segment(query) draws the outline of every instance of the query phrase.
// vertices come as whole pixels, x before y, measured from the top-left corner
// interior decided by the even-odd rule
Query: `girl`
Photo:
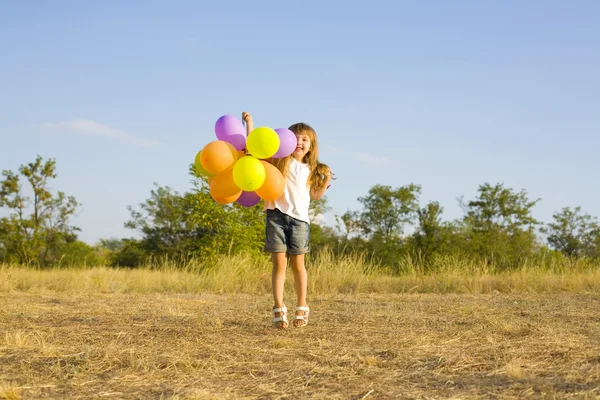
[[[274,159],[268,160],[280,170],[285,178],[285,193],[275,201],[265,201],[266,219],[266,238],[265,251],[272,253],[273,269],[272,273],[273,307],[273,324],[280,329],[288,328],[287,309],[283,302],[284,286],[288,257],[293,271],[297,301],[293,326],[298,327],[307,326],[310,309],[307,304],[307,274],[304,261],[304,255],[309,252],[309,238],[310,228],[309,209],[310,199],[318,200],[324,195],[332,178],[332,174],[328,166],[318,161],[318,145],[315,129],[304,123],[296,123],[288,128],[296,135],[297,145],[292,154],[282,159]],[[244,112],[241,119],[246,122],[247,134],[253,130],[252,118],[249,113]]]

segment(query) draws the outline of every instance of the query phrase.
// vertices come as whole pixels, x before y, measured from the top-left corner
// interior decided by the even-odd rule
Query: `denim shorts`
[[[286,253],[290,255],[299,255],[309,253],[310,227],[308,223],[294,218],[283,213],[278,209],[274,210],[267,210],[266,223],[266,238],[265,251],[273,253],[276,252]]]

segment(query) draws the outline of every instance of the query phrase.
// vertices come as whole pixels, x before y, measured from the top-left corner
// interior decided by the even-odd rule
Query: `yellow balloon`
[[[254,191],[262,186],[265,180],[266,173],[265,168],[259,159],[253,156],[246,156],[239,159],[235,164],[233,168],[233,178],[236,185],[242,190],[250,192]]]
[[[258,127],[251,131],[247,139],[246,145],[249,153],[254,156],[260,159],[270,158],[276,153],[280,145],[279,135],[273,129],[266,127]]]

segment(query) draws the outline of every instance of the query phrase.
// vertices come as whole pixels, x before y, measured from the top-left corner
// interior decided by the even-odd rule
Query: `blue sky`
[[[334,212],[326,218],[333,225],[333,214],[361,208],[357,199],[377,183],[399,187],[413,182],[422,185],[421,204],[437,199],[443,206],[446,221],[462,216],[456,197],[475,198],[479,184],[500,182],[516,191],[526,189],[531,199],[543,198],[534,210],[534,217],[546,222],[563,207],[580,205],[584,212],[600,217],[600,156],[600,1],[370,1],[239,2],[161,1],[55,1],[0,2],[0,169],[15,169],[39,155],[57,160],[58,177],[51,186],[74,196],[82,204],[73,222],[82,228],[80,239],[92,244],[100,238],[134,236],[122,225],[130,217],[126,207],[146,200],[154,182],[184,192],[191,187],[186,169],[202,146],[215,139],[214,122],[222,115],[251,111],[256,126],[285,127],[299,120],[311,124],[318,133],[322,161],[330,165],[338,177],[327,195]]]

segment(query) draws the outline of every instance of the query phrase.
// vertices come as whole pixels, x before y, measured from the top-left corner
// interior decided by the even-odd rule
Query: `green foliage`
[[[199,241],[206,233],[192,222],[198,203],[191,194],[181,195],[168,187],[161,187],[155,184],[155,189],[151,190],[150,198],[140,205],[140,210],[136,210],[130,206],[131,220],[126,223],[126,227],[139,231],[143,238],[142,243],[143,249],[150,254],[157,256],[163,256],[167,255],[173,258],[180,258],[196,252],[198,247]]]
[[[370,260],[385,266],[393,266],[397,264],[398,257],[405,250],[403,233],[406,225],[414,221],[417,215],[420,186],[414,184],[410,184],[396,189],[389,186],[376,185],[371,188],[366,196],[358,198],[364,209],[358,211],[348,211],[340,216],[336,216],[337,225],[339,233],[337,250],[347,255],[358,252],[364,252]]]
[[[443,207],[435,201],[419,205],[420,185],[411,184],[397,188],[375,184],[365,196],[357,198],[363,208],[336,215],[336,228],[323,224],[320,217],[330,210],[326,197],[310,203],[312,261],[324,254],[358,257],[381,269],[399,274],[443,271],[450,265],[463,262],[470,266],[477,265],[492,273],[534,265],[540,268],[560,272],[569,266],[596,265],[600,256],[600,225],[595,217],[582,213],[580,207],[565,208],[553,215],[553,221],[540,229],[551,248],[541,246],[535,233],[539,222],[532,216],[532,210],[541,199],[530,200],[525,190],[518,192],[501,184],[492,185],[486,183],[479,186],[477,196],[468,202],[459,199],[465,215],[453,221],[443,221]],[[139,234],[139,239],[102,239],[95,248],[77,240],[78,228],[70,224],[69,220],[78,207],[76,200],[60,191],[53,195],[49,189],[49,182],[56,177],[56,162],[52,159],[44,161],[39,155],[34,162],[20,166],[17,173],[3,170],[0,185],[0,207],[8,211],[0,220],[0,262],[41,266],[85,266],[108,265],[127,267],[156,264],[164,261],[173,265],[215,265],[224,255],[256,258],[261,263],[268,259],[263,250],[265,235],[265,218],[262,204],[247,208],[237,204],[221,205],[212,199],[206,178],[197,175],[192,164],[189,171],[192,178],[190,190],[180,193],[167,186],[154,185],[149,198],[135,207],[128,207],[132,217],[125,225]]]
[[[417,211],[418,217],[418,228],[413,236],[415,247],[419,249],[425,257],[440,251],[443,247],[446,241],[449,232],[443,224],[441,217],[443,209],[438,202],[431,202]]]
[[[139,205],[138,211],[130,206],[131,220],[126,223],[126,227],[137,230],[142,236],[138,247],[126,246],[123,250],[129,254],[123,261],[117,256],[113,260],[119,265],[138,264],[142,261],[138,257],[140,249],[147,257],[164,258],[184,261],[192,258],[207,259],[215,259],[223,254],[236,254],[242,252],[259,255],[264,245],[264,215],[261,206],[243,207],[235,203],[230,205],[222,205],[212,200],[207,183],[202,177],[194,176],[192,191],[181,194],[168,187],[155,186],[147,200]]]
[[[310,244],[311,252],[318,253],[326,249],[335,249],[339,248],[340,242],[338,237],[334,229],[330,227],[325,225],[321,225],[317,223],[311,223],[310,228]]]
[[[473,254],[506,269],[515,267],[528,258],[533,257],[539,247],[535,233],[535,226],[540,223],[533,218],[531,210],[541,199],[530,201],[525,190],[515,193],[511,188],[505,188],[502,183],[494,186],[486,183],[479,187],[479,194],[477,198],[465,204],[461,202],[465,210],[465,215],[460,226],[463,236],[462,251],[467,254]]]
[[[147,261],[149,256],[143,247],[142,243],[140,241],[133,239],[123,239],[121,242],[121,246],[109,253],[109,265],[114,266],[127,267],[131,268],[143,265],[145,261]]]
[[[311,199],[309,207],[309,213],[311,221],[315,221],[318,217],[323,215],[332,209],[327,204],[328,201],[326,195],[316,201]]]
[[[357,211],[347,211],[341,215],[336,215],[336,222],[338,231],[342,233],[344,241],[348,241],[352,237],[360,234],[361,228],[360,213]]]
[[[419,254],[425,264],[432,260],[432,257],[437,254],[451,254],[456,253],[463,239],[459,228],[455,222],[446,222],[442,221],[442,217],[443,209],[439,203],[434,201],[428,203],[417,211],[418,217],[418,224],[412,236],[407,240],[407,248],[410,253],[415,254]]]
[[[374,239],[382,240],[386,243],[391,243],[399,239],[405,224],[409,223],[414,219],[418,206],[418,197],[421,188],[417,185],[412,184],[395,189],[393,189],[389,186],[377,185],[373,186],[369,191],[367,196],[358,199],[362,204],[364,208],[359,215],[359,222],[362,233],[367,237]]]
[[[464,217],[455,221],[442,221],[443,207],[436,201],[428,202],[424,207],[419,207],[418,198],[420,187],[413,184],[396,189],[386,186],[374,185],[366,196],[358,199],[364,207],[358,211],[349,211],[336,218],[340,235],[337,239],[343,243],[344,253],[359,249],[366,252],[383,267],[401,274],[405,269],[405,259],[417,259],[425,272],[439,269],[438,261],[444,257],[460,257],[479,260],[494,266],[495,270],[513,268],[526,262],[536,256],[539,249],[534,227],[539,224],[532,216],[531,210],[539,200],[529,201],[526,191],[516,192],[499,184],[493,186],[487,183],[480,186],[478,197],[466,203],[461,202],[465,211]],[[414,227],[414,233],[408,237],[404,233],[404,227],[410,224]]]
[[[124,240],[116,238],[110,238],[108,239],[100,239],[99,246],[103,249],[105,249],[110,252],[113,252],[121,250],[124,246]]]
[[[74,197],[66,196],[63,192],[59,192],[55,195],[50,192],[48,186],[50,180],[56,178],[56,162],[52,159],[44,161],[41,156],[37,156],[34,162],[19,166],[18,174],[8,170],[1,172],[4,178],[0,184],[0,207],[8,209],[9,215],[0,219],[0,261],[48,266],[55,264],[61,260],[67,250],[76,240],[77,227],[70,225],[69,220],[76,210],[78,205]],[[21,181],[22,177],[27,182],[31,195],[27,196],[23,193]]]
[[[582,214],[580,206],[573,208],[565,207],[559,212],[553,214],[553,222],[547,224],[547,226],[541,229],[542,233],[546,234],[548,243],[566,255],[572,257],[600,257],[600,227],[596,218],[588,214]]]
[[[531,210],[541,199],[530,201],[527,197],[526,191],[515,193],[511,188],[504,188],[504,185],[499,183],[492,187],[488,182],[479,186],[479,196],[475,199],[462,206],[466,209],[466,215],[464,221],[472,230],[482,232],[491,231],[497,228],[507,232],[516,232],[524,228],[534,229],[532,228],[540,223],[532,217]]]
[[[65,244],[61,251],[62,255],[58,263],[59,266],[80,267],[90,267],[107,265],[109,260],[108,260],[103,252],[81,241],[75,241]]]

